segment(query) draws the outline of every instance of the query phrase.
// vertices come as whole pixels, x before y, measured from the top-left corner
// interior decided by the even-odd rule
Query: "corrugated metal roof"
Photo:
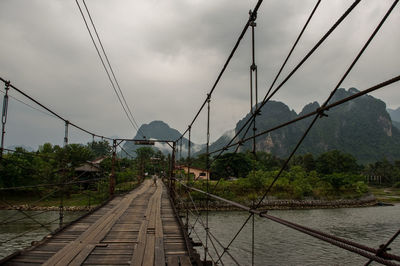
[[[80,172],[99,172],[100,170],[100,168],[94,165],[93,165],[86,163],[85,164],[76,168],[75,167],[75,171]]]

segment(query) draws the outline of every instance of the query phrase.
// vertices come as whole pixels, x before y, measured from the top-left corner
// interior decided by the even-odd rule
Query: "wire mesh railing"
[[[185,227],[189,235],[195,234],[203,249],[204,263],[209,259],[215,264],[224,264],[223,260],[224,256],[229,255],[236,265],[241,265],[228,250],[246,225],[251,224],[251,245],[250,249],[251,265],[254,265],[255,251],[254,245],[255,231],[255,216],[267,219],[313,237],[340,248],[364,257],[368,260],[367,265],[374,261],[386,265],[397,265],[400,260],[398,255],[390,254],[388,247],[399,234],[398,231],[384,244],[377,248],[373,248],[280,218],[271,215],[266,211],[259,211],[262,204],[311,130],[318,120],[326,117],[329,110],[340,105],[358,98],[372,92],[386,87],[399,81],[400,76],[396,76],[342,99],[332,102],[333,97],[378,33],[398,3],[398,1],[393,1],[383,17],[364,44],[327,98],[323,105],[315,110],[290,121],[282,121],[279,125],[261,132],[257,131],[256,124],[257,119],[266,104],[301,67],[339,26],[357,6],[361,1],[356,0],[349,6],[333,25],[277,86],[275,84],[292,53],[321,2],[317,1],[300,34],[278,72],[262,101],[258,104],[258,83],[257,66],[255,62],[255,46],[254,41],[257,13],[262,1],[258,1],[256,7],[249,14],[249,18],[242,33],[222,69],[215,83],[191,123],[181,136],[176,141],[179,145],[178,153],[181,157],[182,143],[185,135],[188,134],[188,156],[186,160],[187,165],[185,170],[188,175],[184,178],[170,177],[175,181],[170,183],[170,192],[184,217]],[[203,110],[206,110],[207,121],[205,126],[206,130],[206,138],[205,171],[209,176],[211,164],[217,160],[232,147],[236,153],[245,142],[253,141],[251,153],[256,157],[256,138],[308,118],[313,118],[269,185],[258,199],[248,206],[219,196],[214,193],[222,178],[218,179],[211,190],[210,185],[210,178],[206,177],[206,189],[196,188],[190,176],[191,170],[191,138],[194,124]],[[210,105],[215,88],[236,50],[238,45],[249,27],[252,35],[251,52],[250,79],[250,114],[228,143],[221,148],[213,151],[209,151],[210,123]],[[211,200],[220,201],[249,213],[247,218],[240,228],[227,243],[223,244],[213,234],[208,222]],[[202,195],[203,214],[190,194],[194,193]],[[201,239],[197,230],[200,226],[204,234]],[[247,136],[252,128],[252,136]],[[211,160],[210,154],[216,154]],[[194,221],[189,217],[193,217]]]

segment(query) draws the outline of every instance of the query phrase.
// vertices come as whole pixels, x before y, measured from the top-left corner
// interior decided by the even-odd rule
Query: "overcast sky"
[[[126,98],[135,117],[139,124],[162,120],[181,132],[185,130],[205,98],[230,52],[248,17],[248,12],[257,1],[239,0],[161,0],[131,1],[87,0],[87,4]],[[97,55],[74,0],[1,0],[0,5],[0,76],[11,81],[16,86],[76,124],[102,135],[132,138],[136,133],[125,116]],[[390,0],[367,0],[358,5],[354,11],[274,98],[285,103],[298,113],[305,104],[315,101],[322,102],[328,95],[391,4]],[[263,96],[317,0],[265,0],[259,11],[256,30],[256,61],[259,71],[259,94]],[[249,66],[251,62],[248,32],[215,92],[212,100],[211,139],[215,140],[226,131],[231,129],[249,111]],[[399,48],[400,44],[400,5],[394,11],[342,87],[364,89],[398,75],[400,64]],[[62,122],[11,99],[6,130],[6,146],[24,144],[34,147],[47,141],[62,145],[64,130]],[[321,37],[353,1],[348,0],[336,1],[323,0],[304,36],[284,72],[283,78],[305,54]],[[385,101],[390,108],[400,107],[400,84],[395,84],[372,95]],[[203,112],[193,129],[193,140],[198,143],[205,143],[205,113]],[[88,142],[92,137],[70,129],[70,142]],[[25,99],[12,90],[11,95],[28,103]]]

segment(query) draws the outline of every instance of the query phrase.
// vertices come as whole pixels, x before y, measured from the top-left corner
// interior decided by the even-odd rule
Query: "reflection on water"
[[[255,265],[361,265],[366,263],[367,259],[336,247],[268,220],[255,217]],[[361,243],[376,248],[381,244],[387,241],[400,227],[400,204],[392,207],[379,207],[311,210],[301,210],[269,211],[272,215]],[[10,211],[0,210],[0,242],[10,239],[28,230],[39,229],[21,237],[0,245],[0,258],[5,256],[19,249],[30,246],[31,242],[41,240],[49,232],[30,219],[18,220],[24,216],[16,211]],[[212,233],[225,245],[231,240],[248,216],[248,213],[240,212],[211,212],[209,216],[209,226]],[[251,265],[251,219],[242,232],[230,247],[229,252],[243,265]],[[36,220],[44,224],[53,221],[50,226],[51,231],[58,227],[58,212],[54,211],[42,213],[37,211],[28,212]],[[64,222],[69,222],[81,216],[84,212],[65,212]],[[400,255],[400,238],[393,242],[391,252]],[[230,265],[234,264],[227,254],[223,256],[225,265]],[[204,235],[197,224],[196,230],[204,241]],[[196,236],[194,232],[191,237],[196,241]],[[210,246],[210,250],[215,258],[212,246]],[[4,225],[3,221],[13,221]],[[222,253],[221,248],[217,252]],[[202,254],[202,249],[198,250]]]
[[[11,254],[17,250],[30,246],[32,241],[38,241],[49,234],[50,230],[53,231],[59,227],[59,213],[56,211],[50,211],[46,212],[40,211],[25,211],[32,219],[28,218],[20,212],[15,210],[0,210],[0,259]],[[84,212],[66,212],[64,214],[64,223],[67,223],[80,217]],[[49,230],[45,229],[37,223],[38,222],[46,226]],[[23,234],[25,235],[17,238],[16,237]],[[26,234],[23,233],[30,231]]]
[[[255,221],[255,265],[364,265],[368,259],[331,245],[327,243],[268,220],[256,216]],[[379,207],[311,210],[301,210],[269,211],[272,215],[341,237],[358,242],[365,245],[377,248],[388,240],[400,227],[400,204],[392,207]],[[239,212],[210,212],[209,219],[209,225],[211,232],[226,246],[232,239],[247,218],[249,213]],[[251,218],[249,222],[229,249],[234,258],[244,265],[251,265]],[[400,256],[400,237],[392,243],[390,252]],[[225,265],[235,265],[228,255],[223,255]],[[204,242],[204,235],[200,230],[201,226],[196,224],[196,230]],[[215,251],[209,241],[211,254],[215,257]],[[196,234],[192,233],[191,237],[196,240]],[[218,248],[218,253],[222,254],[222,249]],[[203,255],[202,248],[197,250]],[[218,245],[214,240],[214,245]],[[205,215],[202,220],[205,221]]]

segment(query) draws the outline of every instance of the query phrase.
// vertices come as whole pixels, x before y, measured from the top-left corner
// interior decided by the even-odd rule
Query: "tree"
[[[214,162],[212,166],[212,170],[217,178],[222,178],[233,177],[237,178],[242,177],[246,177],[248,173],[252,168],[252,164],[249,157],[242,153],[227,153],[224,154]]]
[[[343,153],[337,150],[332,150],[327,152],[320,155],[316,160],[316,168],[317,172],[324,174],[340,173],[344,172],[355,173],[359,170],[359,166],[357,164],[356,159],[352,155],[347,153]]]
[[[56,153],[58,158],[60,162],[63,162],[68,164],[72,167],[76,167],[83,163],[84,163],[94,158],[94,155],[91,149],[88,148],[88,147],[81,144],[69,144],[62,148],[57,148]],[[65,167],[63,166],[61,165],[61,167]]]
[[[150,171],[152,167],[151,166],[151,159],[155,154],[154,150],[152,148],[148,147],[140,147],[142,148],[138,148],[135,152],[137,155],[135,160],[136,160],[138,166],[139,172],[142,178],[144,177],[144,173]]]
[[[313,155],[310,153],[306,153],[308,154],[303,155],[303,160],[302,164],[304,169],[308,172],[315,170],[315,161]]]
[[[103,140],[101,141],[97,141],[89,142],[87,143],[87,147],[92,151],[95,157],[99,157],[106,156],[110,155],[112,151],[112,148],[107,140]]]

